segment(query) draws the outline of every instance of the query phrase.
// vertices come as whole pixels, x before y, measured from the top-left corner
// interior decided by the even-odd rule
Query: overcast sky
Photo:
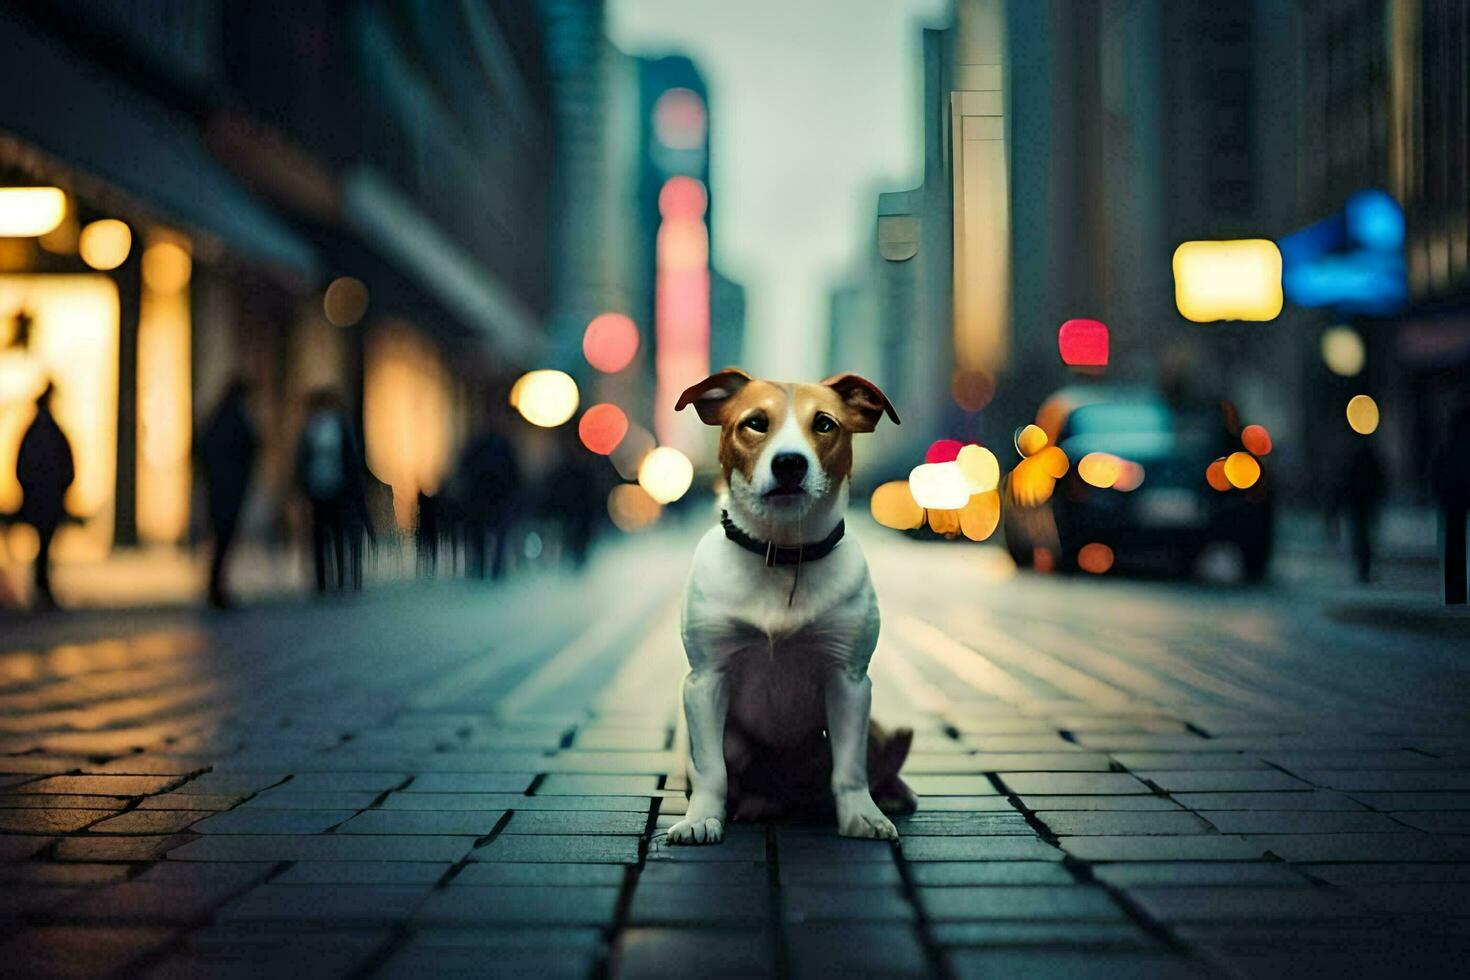
[[[714,258],[724,272],[747,288],[747,322],[744,367],[759,375],[790,380],[816,379],[825,367],[828,292],[870,236],[878,190],[908,189],[920,176],[921,27],[942,25],[948,18],[949,0],[608,0],[608,31],[615,44],[629,53],[645,55],[680,52],[693,57],[709,84],[712,133],[711,192],[718,206]]]

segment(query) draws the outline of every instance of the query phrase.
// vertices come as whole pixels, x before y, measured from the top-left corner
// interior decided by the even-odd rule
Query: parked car
[[[1176,573],[1198,571],[1201,562],[1232,561],[1245,576],[1254,579],[1265,575],[1272,548],[1273,512],[1268,464],[1258,460],[1260,474],[1248,488],[1216,489],[1205,476],[1212,462],[1242,450],[1237,419],[1229,405],[1175,408],[1157,391],[1149,388],[1096,385],[1063,389],[1047,400],[1038,412],[1038,424],[1067,456],[1068,469],[1045,500],[1021,492],[1009,478],[1004,488],[1003,527],[1007,549],[1020,566],[1042,565],[1068,571],[1089,563],[1084,546],[1103,545],[1091,554],[1106,554],[1106,566],[1150,566]],[[1109,454],[1123,462],[1128,479],[1112,487],[1090,485],[1079,471],[1079,463],[1091,453]]]

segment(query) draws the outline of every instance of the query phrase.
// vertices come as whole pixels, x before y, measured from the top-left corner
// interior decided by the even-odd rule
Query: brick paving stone
[[[0,944],[0,961],[9,975],[17,977],[97,977],[121,974],[129,964],[172,941],[176,931],[166,928],[133,928],[100,926],[58,925],[25,927]]]
[[[141,810],[204,810],[218,812],[229,810],[240,804],[246,797],[231,795],[205,794],[187,794],[171,792],[143,798],[136,809]]]
[[[1470,771],[1435,770],[1417,771],[1382,770],[1301,770],[1296,774],[1318,786],[1346,791],[1401,792],[1461,791],[1470,790]]]
[[[1470,834],[1470,811],[1410,811],[1395,813],[1391,815],[1397,823],[1435,834]]]
[[[927,812],[961,811],[968,812],[1014,812],[1014,808],[1004,796],[997,794],[992,791],[992,795],[984,796],[926,796],[920,797],[918,809],[920,813]]]
[[[374,977],[414,980],[425,977],[446,978],[481,978],[489,976],[535,977],[539,980],[581,980],[591,974],[601,953],[595,948],[569,947],[561,935],[569,930],[535,930],[546,937],[533,944],[524,943],[514,946],[423,946],[416,939],[397,951],[388,962],[374,971]]]
[[[630,924],[641,926],[658,925],[719,925],[756,924],[765,922],[770,917],[770,888],[765,884],[706,884],[694,889],[684,885],[653,884],[640,881],[633,895],[629,915]]]
[[[1131,770],[1263,770],[1271,768],[1257,756],[1243,753],[1217,752],[1114,752],[1111,757],[1114,761]]]
[[[1354,791],[1349,794],[1352,799],[1380,811],[1391,812],[1418,810],[1470,810],[1470,793],[1442,792],[1376,792]]]
[[[1172,837],[1119,836],[1078,836],[1063,838],[1060,845],[1066,852],[1077,858],[1090,861],[1179,861],[1202,860],[1236,861],[1262,859],[1269,848],[1269,843],[1251,841],[1245,838],[1219,835],[1183,835]]]
[[[1091,811],[1061,811],[1041,810],[1035,815],[1056,835],[1166,835],[1211,833],[1209,825],[1195,815],[1181,811],[1167,812]]]
[[[1096,795],[1020,795],[1021,802],[1029,809],[1036,811],[1042,810],[1055,811],[1178,811],[1181,805],[1166,797],[1153,795],[1104,794]]]
[[[1047,980],[1051,978],[1068,978],[1072,980],[1115,980],[1122,977],[1179,978],[1183,980],[1196,980],[1202,973],[1202,964],[1179,955],[1165,952],[1089,950],[1085,951],[1005,949],[957,950],[949,956],[953,974],[959,980],[970,978],[1025,977],[1029,980]]]
[[[164,860],[152,864],[134,879],[138,882],[204,888],[241,888],[258,883],[279,866],[274,862],[181,862]]]
[[[669,843],[666,835],[660,834],[653,837],[649,844],[647,856],[649,862],[692,862],[696,863],[751,862],[763,863],[766,859],[766,840],[763,832],[752,832],[751,828],[727,825],[724,841],[717,845],[682,845]]]
[[[92,833],[133,834],[172,834],[186,829],[198,821],[214,815],[212,811],[154,810],[135,810],[101,821],[88,829]]]
[[[30,755],[0,755],[0,772],[11,774],[20,774],[28,776],[63,774],[90,764],[91,760],[83,756],[61,756],[46,754],[34,754]]]
[[[1108,771],[1110,767],[1109,759],[1104,754],[1075,751],[1048,753],[1015,753],[981,752],[965,758],[963,768],[948,770],[954,772],[1036,772],[1040,771],[1071,772]],[[905,775],[910,771],[906,762],[904,769]]]
[[[1091,871],[1097,879],[1117,887],[1185,885],[1236,885],[1305,887],[1311,883],[1296,867],[1278,862],[1176,862],[1109,863],[1096,865]]]
[[[548,776],[536,789],[536,796],[611,795],[644,796],[652,793],[657,789],[658,777],[649,775],[573,775],[561,773],[555,773]]]
[[[328,885],[280,885],[272,883],[259,886],[227,905],[219,914],[220,922],[279,920],[293,922],[392,922],[409,918],[429,893],[428,885],[374,885],[352,886]]]
[[[1063,948],[1128,947],[1138,948],[1159,945],[1156,941],[1135,924],[1123,922],[1059,921],[1029,921],[1002,920],[998,921],[948,921],[935,923],[930,929],[938,945],[950,947],[962,946],[993,947],[1039,946]]]
[[[438,882],[453,865],[447,862],[339,861],[299,861],[271,879],[271,884],[286,885],[432,885]]]
[[[288,787],[295,792],[383,791],[396,788],[410,779],[408,773],[351,771],[347,772],[304,772],[296,774],[283,788]]]
[[[504,815],[504,811],[397,811],[367,810],[351,818],[336,829],[336,834],[411,834],[485,836],[489,834]]]
[[[1356,932],[1345,932],[1338,943],[1329,948],[1287,948],[1263,945],[1247,939],[1244,945],[1231,944],[1228,931],[1217,944],[1206,937],[1191,940],[1203,944],[1205,953],[1231,975],[1249,977],[1317,976],[1329,977],[1456,976],[1462,974],[1467,951],[1464,947],[1445,949],[1404,941],[1393,944],[1366,945]]]
[[[787,927],[787,948],[793,974],[799,977],[916,977],[928,975],[929,971],[923,948],[912,926],[900,923],[878,922],[844,923],[808,922]]]
[[[280,835],[235,835],[217,834],[202,837],[170,851],[169,860],[202,861],[319,860],[334,861],[379,861],[454,862],[465,856],[476,841],[474,837],[331,835],[300,836]]]
[[[26,835],[0,835],[0,861],[7,862],[24,860],[35,855],[55,842],[55,838]]]
[[[948,796],[995,796],[998,792],[987,777],[979,775],[905,775],[905,780],[915,792],[922,798]]]
[[[1470,906],[1470,882],[1442,882],[1390,883],[1377,882],[1372,885],[1355,889],[1355,894],[1360,901],[1374,910],[1405,915],[1441,914],[1462,917]]]
[[[848,862],[856,863],[863,862],[890,863],[894,860],[893,846],[889,841],[842,837],[833,830],[804,831],[781,828],[778,832],[778,853],[781,864]]]
[[[174,836],[98,836],[92,837],[67,837],[58,840],[55,849],[56,859],[66,861],[148,861],[160,857],[181,839]]]
[[[569,811],[582,810],[621,811],[647,814],[650,804],[649,797],[592,795],[584,796],[527,796],[519,794],[460,794],[438,793],[431,794],[393,793],[384,800],[380,808],[386,810],[491,810],[496,809]]]
[[[274,926],[269,922],[250,921],[215,925],[189,935],[184,949],[149,973],[150,978],[176,978],[186,980],[202,977],[236,977],[241,978],[287,976],[351,976],[358,972],[389,942],[391,934],[386,928],[365,926],[333,928],[315,924],[309,933],[288,925]]]
[[[575,747],[583,749],[644,750],[661,750],[665,748],[670,736],[664,728],[648,729],[616,729],[587,727],[579,730],[575,736],[572,743]]]
[[[0,922],[11,923],[27,918],[38,918],[81,895],[85,895],[87,890],[74,886],[40,885],[30,885],[23,888],[11,887],[0,891]]]
[[[111,796],[135,796],[165,791],[180,780],[177,776],[73,775],[63,775],[47,777],[12,788],[15,792]]]
[[[1035,752],[1081,752],[1085,750],[1056,734],[1008,734],[978,733],[965,736],[965,742],[983,752],[1007,753],[1012,752],[1028,753]]]
[[[1168,793],[1311,790],[1311,784],[1280,771],[1229,770],[1194,771],[1185,770],[1151,770],[1134,773],[1140,778],[1146,779]]]
[[[901,839],[900,845],[904,858],[910,861],[1061,861],[1063,853],[1038,838],[1001,837],[917,837]]]
[[[1115,920],[1124,918],[1123,911],[1102,888],[1071,883],[1063,886],[1044,885],[920,887],[918,891],[919,900],[930,920],[943,921],[979,919],[1067,919]]]
[[[470,858],[475,861],[545,862],[631,864],[638,862],[639,841],[635,838],[614,836],[546,835],[501,835],[473,852]]]
[[[400,792],[408,794],[451,793],[523,793],[535,778],[535,773],[500,772],[484,773],[456,772],[428,772],[419,775]]]
[[[1470,847],[1460,838],[1451,838],[1416,832],[1398,834],[1340,834],[1264,835],[1248,839],[1286,860],[1296,862],[1322,862],[1337,861],[1360,862],[1426,862],[1445,861],[1454,862],[1470,860]]]
[[[1324,790],[1302,792],[1172,792],[1171,797],[1180,804],[1192,810],[1266,810],[1289,811],[1360,811],[1364,809],[1362,804],[1342,793]]]
[[[1204,921],[1239,919],[1278,921],[1289,919],[1321,920],[1331,918],[1352,918],[1366,915],[1368,911],[1363,905],[1340,892],[1319,888],[1288,888],[1241,886],[1183,886],[1163,887],[1142,886],[1129,888],[1126,893],[1152,917],[1163,922]]]
[[[616,967],[613,975],[628,980],[660,980],[676,976],[699,977],[739,977],[770,976],[775,972],[771,940],[763,931],[748,928],[732,929],[649,927],[626,929],[620,936],[614,952]]]
[[[925,886],[1014,885],[1057,885],[1073,883],[1073,878],[1061,863],[1036,861],[941,861],[913,863],[909,868],[909,873],[917,885]]]
[[[55,834],[75,832],[111,815],[113,811],[107,810],[60,809],[56,810],[34,809],[0,810],[0,832],[26,834]]]
[[[1420,752],[1399,749],[1382,751],[1334,752],[1288,752],[1268,751],[1261,754],[1262,758],[1276,766],[1294,772],[1301,770],[1313,771],[1334,770],[1405,770],[1450,769],[1461,768],[1453,761]]]
[[[206,920],[239,889],[235,886],[204,887],[133,881],[121,883],[91,891],[68,902],[55,910],[55,916],[68,920],[93,920],[154,925],[188,925]]]
[[[238,809],[251,811],[266,810],[343,810],[356,811],[372,806],[380,794],[370,791],[308,792],[301,793],[284,788],[265,791],[245,801]]]
[[[848,886],[824,885],[793,885],[782,888],[781,897],[783,918],[790,923],[815,922],[909,921],[914,918],[915,912],[900,888],[889,886],[855,888]]]
[[[779,880],[782,885],[836,885],[869,887],[876,886],[899,885],[902,880],[897,865],[893,863],[863,862],[845,862],[823,863],[812,862],[788,863],[779,865]]]
[[[651,860],[642,867],[638,881],[642,884],[675,885],[698,889],[707,885],[743,884],[752,885],[769,883],[771,869],[764,863],[749,861],[697,861]]]
[[[619,890],[615,887],[593,886],[561,886],[555,887],[504,885],[488,886],[454,885],[449,888],[433,892],[419,909],[416,917],[419,922],[441,924],[551,926],[574,925],[608,926],[612,921]]]
[[[668,751],[645,752],[637,751],[586,751],[575,749],[561,750],[540,764],[540,770],[550,773],[591,773],[625,775],[660,775],[670,771],[680,762],[676,753]]]
[[[1378,883],[1449,882],[1470,882],[1470,863],[1423,863],[1401,862],[1397,863],[1357,863],[1301,864],[1292,866],[1297,870],[1314,878],[1337,885],[1344,886]]]
[[[625,876],[625,866],[616,864],[528,863],[472,863],[463,867],[451,882],[451,887],[504,885],[537,886],[620,886]],[[764,881],[764,872],[760,880]]]
[[[196,832],[204,834],[273,834],[296,835],[320,833],[353,817],[356,810],[311,810],[301,809],[279,810],[255,810],[242,808],[208,816],[192,827]]]
[[[1379,813],[1355,811],[1202,810],[1197,812],[1222,833],[1240,834],[1312,833],[1403,833],[1407,829],[1404,824]]]
[[[32,793],[17,793],[0,796],[0,809],[64,809],[119,810],[128,804],[129,798],[123,797],[113,797]]]
[[[645,830],[647,819],[643,813],[624,811],[532,811],[514,813],[502,833],[511,834],[544,834],[641,835]]]
[[[290,773],[206,772],[180,785],[174,792],[189,794],[239,796],[252,794],[281,783],[289,777]]]
[[[19,885],[79,886],[109,884],[125,879],[132,873],[132,869],[124,865],[114,864],[90,864],[26,861],[0,863],[0,883]]]
[[[919,812],[907,817],[897,818],[895,823],[901,835],[929,836],[1017,835],[1033,836],[1035,832],[1026,821],[1025,816],[1015,810],[1007,813]]]
[[[1153,791],[1133,776],[1125,773],[1066,773],[1034,772],[1030,773],[1002,773],[999,778],[1011,792],[1021,795],[1048,795],[1149,794]]]

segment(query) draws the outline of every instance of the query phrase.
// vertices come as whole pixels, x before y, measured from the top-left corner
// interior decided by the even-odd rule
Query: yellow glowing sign
[[[671,503],[681,498],[688,490],[693,480],[693,466],[687,456],[674,447],[663,446],[653,450],[644,457],[638,472],[638,483],[653,500],[661,504]]]
[[[1379,409],[1374,399],[1367,395],[1361,394],[1353,397],[1349,402],[1346,409],[1346,416],[1349,424],[1353,431],[1362,435],[1369,435],[1377,430],[1380,420]]]
[[[0,187],[0,237],[37,237],[45,235],[58,227],[66,215],[66,194],[57,187]]]
[[[1228,320],[1269,321],[1279,316],[1283,304],[1281,255],[1275,243],[1263,238],[1231,241],[1195,241],[1182,243],[1173,254],[1176,305],[1183,317],[1195,322]]]
[[[105,271],[117,268],[126,260],[131,250],[132,242],[131,230],[124,222],[114,219],[103,219],[90,223],[81,230],[78,247],[81,257],[92,268]]]

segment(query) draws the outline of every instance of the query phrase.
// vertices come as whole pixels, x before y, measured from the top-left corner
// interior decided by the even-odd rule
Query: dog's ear
[[[741,369],[728,367],[689,387],[682,393],[675,407],[676,412],[693,403],[701,420],[707,425],[720,425],[722,410],[727,401],[753,379]]]
[[[857,375],[843,374],[826,379],[822,384],[833,389],[843,399],[850,411],[849,420],[855,432],[872,432],[885,412],[895,424],[901,424],[896,411],[881,390],[873,383]]]

